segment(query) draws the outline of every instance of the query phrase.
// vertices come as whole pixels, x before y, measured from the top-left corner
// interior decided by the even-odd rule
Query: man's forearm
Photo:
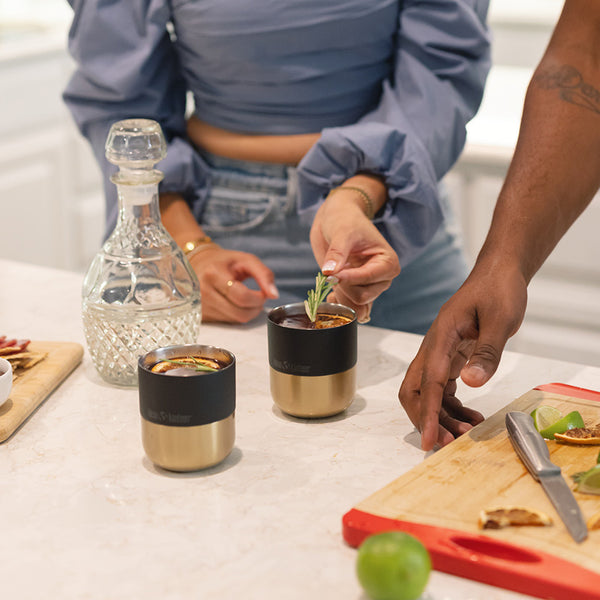
[[[495,209],[491,227],[479,257],[480,262],[498,262],[518,269],[528,282],[538,269],[570,226],[590,202],[600,185],[600,169],[597,164],[600,154],[600,2],[586,2],[582,0],[567,0],[549,47],[530,83],[525,101],[520,133],[513,159]]]

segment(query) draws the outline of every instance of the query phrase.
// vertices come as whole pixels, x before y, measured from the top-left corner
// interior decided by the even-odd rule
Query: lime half
[[[600,465],[596,465],[596,466],[584,473],[579,477],[577,482],[576,491],[583,493],[600,495]]]
[[[556,433],[563,433],[568,430],[575,428],[583,428],[585,425],[581,414],[577,411],[572,411],[548,427],[539,431],[543,438],[553,440]]]
[[[550,406],[542,405],[532,411],[530,416],[533,418],[534,424],[538,432],[546,429],[558,421],[563,417],[562,413],[557,409]]]

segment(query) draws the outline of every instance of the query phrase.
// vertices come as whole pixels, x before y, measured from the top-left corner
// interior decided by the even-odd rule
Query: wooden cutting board
[[[6,441],[24,422],[33,412],[74,369],[81,361],[83,354],[83,348],[80,344],[69,342],[31,342],[27,349],[36,352],[42,352],[47,353],[46,358],[23,373],[14,383],[9,398],[0,408],[0,443]]]
[[[419,538],[430,551],[434,569],[541,598],[560,600],[600,600],[600,530],[590,531],[587,539],[580,544],[574,542],[542,488],[527,471],[517,456],[507,435],[504,415],[509,411],[531,412],[535,407],[543,404],[554,406],[564,414],[578,409],[587,424],[600,424],[600,393],[561,384],[548,384],[534,389],[517,399],[473,429],[426,459],[422,463],[357,505],[343,516],[343,536],[351,546],[357,547],[367,535],[388,530],[403,530]],[[477,527],[480,510],[499,506],[523,506],[542,511],[553,519],[551,527],[514,527],[497,530],[482,530]],[[547,441],[551,459],[562,468],[564,479],[574,488],[570,475],[595,466],[600,446],[574,446]],[[600,510],[600,496],[574,493],[586,520]]]

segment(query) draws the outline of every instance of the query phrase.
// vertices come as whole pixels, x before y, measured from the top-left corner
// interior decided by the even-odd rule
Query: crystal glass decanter
[[[153,166],[166,156],[166,143],[159,123],[146,119],[130,119],[112,124],[105,147],[107,160],[120,169],[111,179],[118,189],[119,213],[116,227],[93,260],[85,276],[82,292],[82,310],[84,331],[89,352],[96,368],[102,378],[113,385],[137,386],[137,363],[139,356],[159,347],[197,342],[201,318],[200,290],[198,280],[189,262],[161,223],[158,199],[158,184],[164,175]]]

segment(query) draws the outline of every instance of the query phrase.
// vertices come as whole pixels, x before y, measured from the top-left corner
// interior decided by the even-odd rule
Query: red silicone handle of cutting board
[[[425,545],[431,556],[434,569],[494,586],[545,599],[560,600],[600,600],[600,574],[594,572],[541,551],[525,549],[484,535],[474,535],[456,530],[376,516],[353,508],[343,516],[343,537],[350,546],[357,547],[369,535],[385,531],[400,530],[415,536]],[[600,392],[560,383],[552,383],[536,386],[538,390],[591,400],[600,401]]]
[[[369,535],[385,531],[400,530],[417,537],[429,551],[434,569],[494,586],[541,598],[557,600],[600,600],[600,575],[577,565],[543,552],[527,550],[483,535],[474,535],[450,529],[376,516],[353,508],[343,516],[343,536],[349,545],[356,547]]]
[[[583,399],[592,400],[600,402],[600,392],[598,391],[582,388],[561,383],[550,383],[541,385],[534,388],[538,390],[570,396]]]

